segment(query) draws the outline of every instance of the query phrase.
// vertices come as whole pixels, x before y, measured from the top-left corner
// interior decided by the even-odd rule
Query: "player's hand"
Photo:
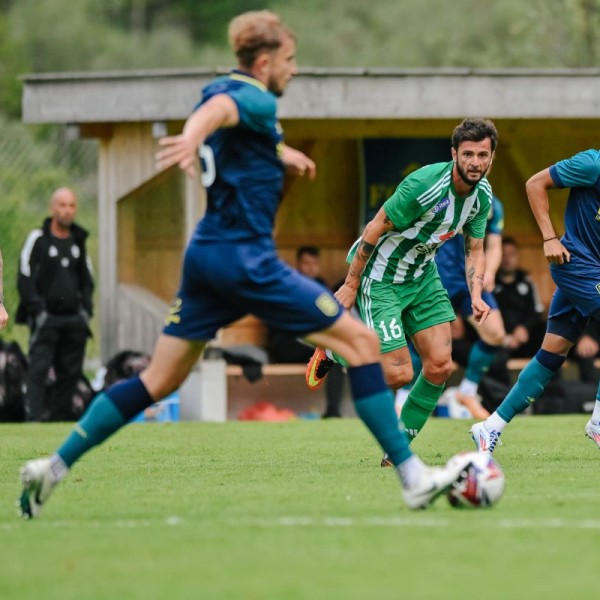
[[[485,301],[480,298],[472,300],[473,317],[475,321],[478,325],[482,325],[487,318],[490,312],[490,308]]]
[[[0,305],[0,329],[3,329],[8,323],[9,317],[4,305]]]
[[[316,164],[310,158],[300,151],[290,147],[291,146],[284,145],[281,157],[289,174],[300,176],[307,176],[310,180],[314,180],[316,175]]]
[[[570,253],[562,244],[559,239],[555,238],[544,242],[543,246],[544,254],[549,264],[562,264],[566,262],[570,262]]]
[[[357,293],[357,289],[353,288],[345,283],[334,293],[335,298],[348,310],[351,310],[355,302]]]
[[[189,177],[193,177],[197,174],[199,162],[198,153],[198,144],[197,144],[182,134],[175,136],[170,136],[161,138],[158,143],[163,148],[157,152],[155,156],[156,164],[157,169],[161,171],[177,164]]]

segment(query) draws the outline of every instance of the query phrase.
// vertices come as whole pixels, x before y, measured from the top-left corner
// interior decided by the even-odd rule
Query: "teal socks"
[[[57,451],[57,453],[69,468],[86,452],[102,442],[128,422],[117,408],[108,395],[100,392],[95,398],[81,420],[75,426],[73,430]]]
[[[488,371],[495,359],[500,347],[490,345],[479,339],[472,347],[468,357],[467,367],[465,373],[465,378],[474,383],[479,384],[484,374]]]
[[[107,390],[97,395],[82,418],[75,426],[72,432],[57,451],[57,453],[69,469],[86,451],[101,443],[126,424],[134,417],[154,402],[138,375],[130,379],[116,383]]]
[[[379,363],[347,368],[356,411],[359,416],[387,454],[393,464],[397,466],[407,460],[412,455],[407,437],[399,427],[394,407],[394,396],[387,386]]]
[[[509,422],[518,414],[522,412],[540,397],[549,381],[553,378],[566,358],[543,350],[540,350],[521,372],[515,384],[496,411],[504,421]]]

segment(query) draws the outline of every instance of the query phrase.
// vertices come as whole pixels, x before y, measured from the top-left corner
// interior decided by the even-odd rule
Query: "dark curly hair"
[[[473,118],[465,118],[454,130],[452,136],[452,147],[457,151],[460,144],[467,141],[479,142],[489,138],[491,142],[492,151],[495,151],[498,141],[498,132],[493,122],[489,119]]]

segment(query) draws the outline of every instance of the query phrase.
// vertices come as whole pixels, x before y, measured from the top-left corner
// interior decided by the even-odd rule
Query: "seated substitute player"
[[[306,155],[285,145],[276,112],[276,100],[296,73],[295,36],[271,11],[250,11],[231,20],[228,37],[238,59],[238,69],[209,83],[180,135],[161,139],[162,150],[157,153],[157,167],[163,169],[176,165],[191,175],[195,174],[199,148],[206,165],[204,182],[207,187],[207,210],[186,250],[180,287],[148,367],[140,375],[114,385],[97,395],[79,423],[51,457],[28,461],[21,471],[23,490],[19,501],[23,516],[36,517],[52,491],[82,455],[108,438],[144,409],[180,387],[210,339],[222,327],[252,312],[268,324],[283,327],[317,344],[335,349],[350,363],[348,370],[356,411],[396,465],[407,505],[412,508],[423,508],[457,481],[470,460],[466,457],[462,465],[454,461],[444,468],[428,468],[412,453],[405,435],[397,426],[391,391],[387,388],[378,359],[379,351],[377,336],[343,309],[328,290],[304,277],[277,257],[273,237],[273,223],[282,192],[285,166],[293,173],[315,177],[315,164]]]
[[[598,380],[599,370],[596,366],[596,360],[600,355],[600,321],[591,320],[582,335],[569,354],[569,360],[573,360],[577,364],[579,371],[580,382],[593,383]]]
[[[435,408],[453,368],[451,353],[451,322],[456,318],[446,290],[441,283],[434,259],[435,253],[442,244],[463,230],[465,242],[465,270],[475,322],[483,325],[489,313],[489,307],[482,298],[485,267],[484,236],[492,195],[491,187],[485,176],[492,162],[497,142],[497,130],[491,121],[480,119],[466,119],[452,131],[452,161],[425,166],[409,174],[366,227],[361,238],[352,247],[348,258],[350,266],[344,283],[334,296],[347,308],[357,305],[361,319],[378,334],[381,344],[381,359],[387,384],[397,390],[413,380],[413,369],[407,341],[409,335],[422,361],[422,369],[401,409],[401,421],[411,440],[417,435]],[[306,377],[308,388],[315,389],[321,384],[333,359],[318,347],[307,367]]]
[[[479,338],[472,346],[468,356],[464,377],[454,392],[457,400],[467,408],[474,418],[481,419],[490,415],[481,405],[477,395],[479,383],[494,361],[501,350],[505,334],[503,320],[497,303],[492,292],[495,285],[495,277],[502,258],[502,234],[504,223],[504,211],[501,201],[494,195],[486,227],[485,244],[486,268],[482,298],[490,307],[489,317],[478,327],[473,327]],[[469,290],[465,278],[465,265],[464,240],[462,235],[457,235],[440,248],[435,259],[441,280],[448,293],[455,311],[472,325],[475,325]]]
[[[541,301],[537,287],[527,271],[520,268],[520,252],[518,243],[514,238],[505,236],[502,241],[502,260],[496,276],[496,285],[494,289],[494,294],[503,318],[506,332],[504,347],[511,358],[529,358],[533,356],[541,344],[544,336],[546,322],[544,316],[544,307]]]
[[[510,421],[540,397],[545,387],[561,367],[570,349],[582,335],[589,320],[600,321],[600,151],[592,149],[577,154],[535,174],[527,181],[526,188],[529,203],[542,235],[544,253],[549,264],[552,277],[557,287],[550,305],[545,335],[541,347],[520,374],[515,384],[496,411],[484,421],[472,426],[471,434],[478,450],[492,453],[498,444],[501,433]],[[550,218],[548,191],[554,188],[570,188],[565,214],[565,233],[559,241]],[[600,448],[600,384],[592,415],[585,427],[585,434]]]

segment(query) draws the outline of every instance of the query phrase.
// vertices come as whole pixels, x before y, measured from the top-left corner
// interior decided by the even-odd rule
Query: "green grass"
[[[505,444],[495,453],[508,479],[503,500],[491,510],[469,511],[452,509],[443,498],[427,511],[413,512],[404,508],[393,471],[379,468],[380,452],[358,420],[277,423],[177,424],[141,424],[128,427],[80,462],[52,498],[40,519],[25,522],[14,515],[18,467],[28,458],[44,455],[55,448],[69,430],[69,425],[0,425],[0,596],[1,600],[168,599],[340,599],[567,598],[571,600],[593,597],[597,578],[600,485],[598,449],[582,435],[586,416],[519,417],[505,433]],[[467,422],[434,418],[413,447],[429,463],[440,464],[457,451],[470,448]]]

